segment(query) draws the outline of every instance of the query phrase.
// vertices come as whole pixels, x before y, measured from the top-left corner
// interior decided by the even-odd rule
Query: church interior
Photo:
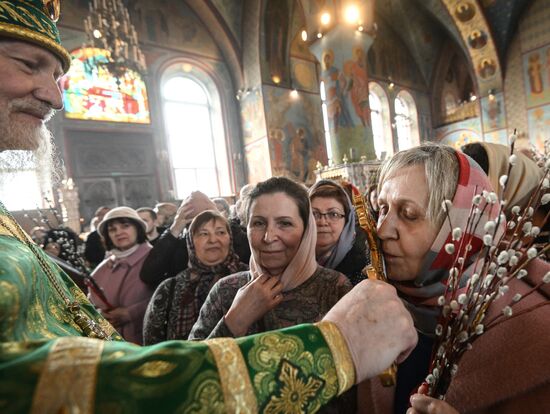
[[[548,412],[550,393],[550,0],[0,0],[0,412],[148,413],[152,412],[383,413],[501,413]]]
[[[65,107],[49,123],[63,167],[60,182],[50,185],[33,181],[32,171],[26,171],[0,189],[12,212],[54,207],[64,213],[75,230],[81,232],[99,206],[154,206],[157,202],[182,200],[194,189],[233,202],[241,187],[279,174],[310,185],[320,178],[345,178],[363,189],[373,182],[379,163],[396,152],[429,140],[459,147],[467,143],[481,141],[506,144],[516,130],[518,147],[542,150],[550,129],[550,0],[537,0],[162,0],[104,1],[73,0],[63,3],[59,28],[62,42],[72,55],[72,67],[60,83]],[[117,51],[117,36],[129,37],[137,47]],[[134,70],[108,65],[116,54]],[[33,224],[18,214],[27,228]]]

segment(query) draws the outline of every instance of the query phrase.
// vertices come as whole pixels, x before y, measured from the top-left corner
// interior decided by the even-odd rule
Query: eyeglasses
[[[313,211],[313,215],[316,221],[320,221],[323,216],[327,221],[332,222],[336,222],[345,217],[345,215],[337,212],[332,212],[322,213],[318,211]]]
[[[61,0],[42,0],[43,2],[44,8],[47,14],[51,19],[54,23],[58,21],[60,16],[60,4]]]

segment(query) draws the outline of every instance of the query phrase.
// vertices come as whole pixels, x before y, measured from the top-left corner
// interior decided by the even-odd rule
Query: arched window
[[[371,121],[373,136],[375,151],[378,159],[382,160],[388,156],[393,155],[393,147],[390,117],[389,103],[385,93],[381,86],[375,82],[371,82],[369,85],[369,103],[371,114]]]
[[[87,120],[138,123],[150,123],[150,118],[146,86],[139,74],[129,70],[118,80],[97,63],[108,62],[109,52],[103,49],[84,47],[71,52],[72,60],[71,68],[61,81],[61,86],[63,91],[64,113],[67,118]]]
[[[213,80],[205,73],[188,63],[175,65],[167,69],[163,78],[161,92],[162,92],[163,108],[167,138],[175,186],[176,198],[183,199],[195,190],[199,190],[211,196],[231,195],[230,176],[226,146],[224,127],[219,96]]]
[[[394,100],[395,114],[395,127],[397,131],[398,141],[398,149],[401,150],[408,149],[413,147],[419,145],[420,141],[419,136],[416,106],[412,97],[407,91],[401,91]]]

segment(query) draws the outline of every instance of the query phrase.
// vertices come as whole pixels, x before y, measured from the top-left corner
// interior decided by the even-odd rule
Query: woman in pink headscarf
[[[487,176],[471,158],[449,147],[431,144],[399,152],[383,167],[380,178],[378,202],[380,209],[378,231],[386,263],[387,275],[412,315],[419,335],[418,345],[407,360],[398,367],[396,387],[382,388],[378,380],[370,380],[360,386],[359,393],[361,412],[376,413],[406,413],[410,399],[413,405],[411,413],[492,413],[537,412],[543,407],[550,407],[550,356],[547,351],[550,346],[550,337],[546,334],[550,328],[549,299],[550,293],[549,284],[542,284],[542,278],[550,269],[550,265],[538,259],[529,264],[527,277],[510,280],[508,293],[489,307],[484,323],[485,331],[473,344],[473,349],[466,352],[446,394],[446,402],[418,395],[411,396],[427,376],[440,308],[437,299],[444,294],[453,256],[445,252],[445,245],[452,240],[450,227],[441,205],[444,200],[452,200],[449,215],[452,226],[464,229],[471,213],[472,197],[484,190],[493,191]],[[474,234],[470,234],[472,247],[465,256],[465,269],[459,283],[462,288],[473,273],[474,264],[483,246],[484,224],[500,215],[500,205],[497,201],[483,210]],[[512,317],[498,317],[517,292],[525,297],[515,305]],[[496,234],[503,234],[505,224],[501,221]]]
[[[199,318],[188,339],[201,339],[217,337],[236,337],[318,320],[346,293],[351,289],[351,285],[345,276],[338,272],[318,266],[315,256],[316,230],[306,188],[284,177],[274,177],[259,184],[249,195],[247,209],[247,231],[252,254],[250,261],[250,271],[241,272],[220,280],[212,289],[201,310]]]
[[[351,289],[351,284],[344,275],[336,271],[318,266],[315,255],[316,241],[316,225],[311,209],[307,191],[304,187],[284,177],[273,177],[257,185],[248,196],[246,209],[248,237],[252,254],[250,261],[250,270],[225,277],[215,284],[201,309],[199,317],[189,336],[190,341],[221,337],[238,337],[294,325],[319,321],[339,299]],[[322,412],[353,412],[356,402],[354,388],[336,400],[335,406],[330,406]]]

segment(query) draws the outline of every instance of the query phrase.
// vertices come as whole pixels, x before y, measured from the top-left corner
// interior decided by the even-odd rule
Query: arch
[[[244,83],[244,79],[243,68],[241,62],[241,58],[242,50],[238,39],[235,38],[224,19],[211,1],[199,0],[186,0],[187,5],[194,11],[204,24],[206,28],[210,31],[212,37],[218,46],[227,63],[236,90],[240,89]],[[221,33],[225,34],[222,36],[218,35]]]
[[[398,150],[402,150],[414,147],[420,144],[420,138],[418,120],[418,116],[415,101],[411,94],[405,90],[401,90],[397,95],[394,101],[395,117],[395,125],[397,133]]]
[[[503,87],[503,74],[500,61],[491,28],[486,18],[482,8],[480,2],[459,2],[452,0],[443,0],[442,2],[453,20],[459,32],[463,44],[468,55],[468,59],[471,66],[474,70],[475,79],[478,93],[482,96],[488,95],[490,90],[497,91],[501,91]]]
[[[386,156],[391,156],[394,152],[390,115],[390,107],[387,95],[381,85],[376,82],[369,82],[369,103],[371,115],[371,121],[375,151],[378,159],[382,159]]]
[[[226,196],[232,194],[232,173],[228,155],[230,151],[226,137],[225,115],[222,109],[221,94],[215,81],[207,72],[195,64],[180,60],[165,67],[161,74],[160,83],[160,98],[165,130],[165,134],[176,198],[185,198],[191,191],[199,190],[210,196]]]

